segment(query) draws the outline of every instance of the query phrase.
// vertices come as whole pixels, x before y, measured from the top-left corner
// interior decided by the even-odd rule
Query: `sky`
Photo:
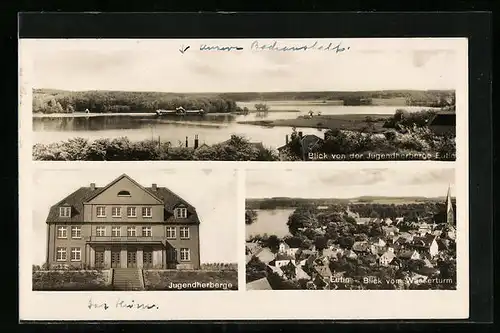
[[[255,92],[278,91],[345,91],[401,89],[454,89],[460,71],[457,53],[466,49],[460,39],[374,39],[335,39],[267,40],[263,39],[199,40],[115,40],[89,39],[21,40],[21,52],[28,61],[22,68],[30,68],[31,82],[34,88],[47,88],[69,90],[111,90],[179,92]],[[292,46],[311,45],[315,42],[326,47],[330,43],[346,48],[344,52],[312,50],[289,52],[251,49],[255,41],[261,45],[276,42],[278,46]],[[200,51],[202,44],[210,46],[237,46],[244,48],[240,51]]]
[[[451,188],[451,195],[455,196],[455,170],[450,167],[445,168],[422,168],[400,169],[391,168],[363,169],[312,170],[296,168],[292,170],[249,170],[246,174],[246,198],[290,197],[313,198],[352,198],[362,196],[390,196],[399,197],[414,196],[435,197],[446,196],[449,184]]]
[[[237,262],[237,224],[236,197],[237,186],[235,173],[225,170],[196,169],[174,170],[129,169],[125,170],[115,165],[112,170],[81,169],[77,170],[38,170],[34,172],[33,201],[33,218],[32,225],[34,234],[32,252],[34,264],[41,264],[45,261],[46,235],[46,220],[50,207],[80,187],[89,185],[93,182],[98,187],[103,187],[124,173],[145,187],[150,187],[154,182],[160,187],[166,187],[173,191],[195,207],[200,219],[200,259],[202,263],[225,262]]]

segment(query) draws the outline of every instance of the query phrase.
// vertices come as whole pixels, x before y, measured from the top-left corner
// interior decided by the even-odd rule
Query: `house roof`
[[[199,219],[195,208],[189,203],[165,187],[157,187],[156,191],[152,187],[147,188],[142,186],[125,174],[119,177],[104,187],[97,187],[93,189],[90,187],[82,187],[69,195],[51,207],[46,221],[47,223],[54,222],[85,222],[83,214],[84,203],[88,202],[103,192],[119,180],[125,177],[131,181],[163,204],[165,208],[165,222],[199,223]],[[173,209],[182,204],[187,208],[188,214],[187,219],[175,219]],[[72,207],[71,218],[63,218],[59,216],[59,207],[68,206]]]
[[[449,126],[451,127],[456,125],[456,114],[455,112],[447,111],[439,111],[429,120],[428,124],[431,126]]]
[[[417,246],[426,247],[430,247],[436,236],[431,234],[426,234],[425,236],[421,237],[414,237],[412,243],[413,241],[413,245]]]
[[[249,290],[272,290],[272,288],[267,278],[266,277],[247,283],[246,285],[246,289]]]
[[[370,247],[369,243],[365,241],[357,241],[359,242],[355,242],[352,246],[352,250],[357,251],[369,251]]]
[[[409,250],[411,251],[406,251],[402,252],[399,256],[401,258],[411,258],[413,255],[415,251],[413,251]]]
[[[295,260],[295,257],[285,254],[279,253],[277,254],[275,259],[278,261],[287,260]]]
[[[333,275],[330,269],[327,265],[324,265],[320,266],[316,266],[315,269],[317,273],[323,277],[328,277],[333,276]]]

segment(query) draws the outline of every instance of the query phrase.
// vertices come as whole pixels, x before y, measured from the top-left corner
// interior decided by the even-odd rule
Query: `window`
[[[190,238],[189,231],[189,227],[180,227],[180,238],[183,239],[188,239]]]
[[[180,253],[180,260],[183,261],[190,261],[190,250],[187,248],[181,248]]]
[[[150,207],[143,207],[142,210],[142,216],[145,217],[152,217],[152,208]]]
[[[57,238],[67,238],[67,227],[61,226],[57,228]]]
[[[138,216],[136,214],[136,207],[127,207],[127,217],[134,217]]]
[[[81,237],[81,227],[77,226],[78,227],[72,227],[71,230],[71,237],[74,239],[80,239]]]
[[[97,208],[96,206],[97,217],[106,217],[105,207],[103,206],[98,206]]]
[[[120,237],[121,235],[121,228],[119,227],[112,227],[112,236],[115,237]]]
[[[97,227],[96,230],[96,235],[99,236],[106,236],[106,228],[102,226],[101,227]]]
[[[67,259],[67,257],[66,248],[61,247],[57,247],[56,256],[56,260],[59,261],[66,261]]]
[[[71,217],[71,207],[60,207],[59,214],[60,217]]]
[[[176,218],[187,218],[187,208],[176,208],[174,214]]]
[[[176,239],[176,227],[166,227],[166,235],[167,239]]]
[[[121,207],[112,207],[112,217],[121,217]]]
[[[150,227],[142,227],[142,236],[144,237],[148,237],[152,236],[152,228]]]
[[[71,248],[71,261],[81,261],[81,248]]]
[[[122,196],[129,197],[131,196],[129,191],[123,190],[119,192],[118,191],[118,196]]]
[[[136,228],[135,226],[133,227],[127,227],[127,236],[130,237],[136,237]]]
[[[169,248],[167,251],[167,260],[170,261],[176,261],[177,259],[177,249],[173,248]]]

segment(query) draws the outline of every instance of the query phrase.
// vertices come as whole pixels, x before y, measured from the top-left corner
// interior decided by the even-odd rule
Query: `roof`
[[[370,244],[368,242],[364,241],[357,241],[359,242],[355,242],[352,246],[352,250],[357,251],[359,251],[364,252],[362,251],[368,252],[370,248]]]
[[[383,253],[380,258],[386,258],[390,260],[394,259],[396,257],[395,254],[390,251],[387,251]]]
[[[456,125],[456,114],[455,112],[445,111],[439,111],[429,120],[428,124],[431,126],[449,126],[451,127]]]
[[[275,260],[279,261],[286,260],[295,260],[295,257],[291,256],[286,254],[278,253],[276,256]]]
[[[400,254],[399,257],[404,258],[411,258],[415,252],[416,251],[405,251]]]
[[[267,278],[266,277],[247,283],[246,285],[246,289],[249,290],[272,290],[272,288]]]
[[[327,265],[324,265],[320,266],[316,266],[315,269],[317,273],[323,277],[328,277],[333,276],[333,275],[330,269]]]
[[[157,187],[156,191],[152,187],[146,188],[142,186],[125,174],[119,177],[104,187],[97,187],[93,189],[90,187],[82,187],[69,195],[51,207],[46,220],[47,223],[56,222],[84,222],[83,209],[85,203],[94,198],[119,180],[125,177],[132,181],[132,182],[151,195],[164,205],[165,209],[165,222],[199,223],[199,219],[195,208],[185,200],[165,187]],[[187,208],[188,214],[187,219],[175,219],[173,209],[182,204]],[[72,207],[71,218],[64,218],[60,217],[58,208],[62,206],[68,206]]]
[[[435,235],[429,234],[424,235],[426,236],[420,237],[414,237],[413,240],[413,245],[418,246],[427,247],[431,246],[432,243],[436,237]]]

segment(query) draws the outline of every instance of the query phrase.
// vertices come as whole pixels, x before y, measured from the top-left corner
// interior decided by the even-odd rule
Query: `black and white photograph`
[[[23,40],[20,47],[29,64],[22,68],[24,76],[29,74],[32,98],[32,158],[37,161],[131,161],[156,160],[241,161],[347,161],[427,160],[452,161],[456,160],[456,113],[466,116],[467,110],[456,107],[456,100],[466,96],[457,96],[457,88],[466,84],[466,39],[394,39],[373,38],[369,39],[186,39],[79,39]]]
[[[115,167],[104,169],[65,169],[55,168],[37,169],[33,176],[33,203],[32,242],[29,249],[32,260],[32,291],[147,291],[238,290],[236,231],[236,172],[229,170],[222,171],[209,169],[188,170],[153,168],[151,169]]]
[[[434,166],[430,168],[354,168],[339,170],[275,170],[248,170],[246,176],[246,208],[245,213],[246,235],[246,290],[455,290],[457,283],[457,215],[455,187],[455,168]]]

